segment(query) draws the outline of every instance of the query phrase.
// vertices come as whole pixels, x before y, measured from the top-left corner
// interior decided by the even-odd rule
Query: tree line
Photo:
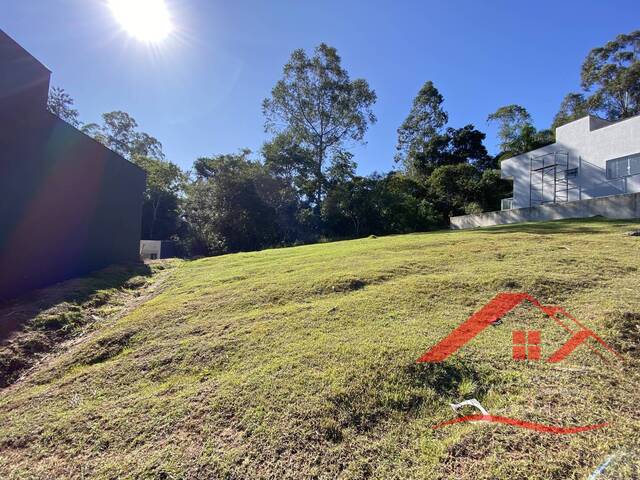
[[[322,43],[309,54],[301,49],[295,50],[283,68],[283,74],[262,105],[268,139],[258,153],[247,150],[198,158],[187,172],[165,158],[161,142],[139,129],[137,122],[123,110],[103,114],[100,123],[81,123],[72,98],[61,88],[51,88],[49,110],[148,172],[143,208],[142,235],[145,239],[172,239],[185,256],[210,255],[313,242],[324,238],[331,239],[423,231],[445,227],[450,216],[499,209],[500,200],[508,195],[512,185],[500,179],[499,161],[554,142],[554,128],[590,113],[613,121],[640,114],[640,30],[619,36],[588,54],[581,68],[581,93],[570,92],[563,100],[550,129],[537,130],[528,111],[520,105],[504,105],[488,116],[488,122],[497,124],[501,152],[491,156],[484,145],[485,134],[471,124],[451,127],[442,94],[431,81],[426,81],[414,99],[407,116],[397,130],[396,170],[364,176],[356,174],[357,164],[348,146],[364,142],[367,129],[377,121],[373,109],[378,96],[365,79],[350,79],[335,48]]]

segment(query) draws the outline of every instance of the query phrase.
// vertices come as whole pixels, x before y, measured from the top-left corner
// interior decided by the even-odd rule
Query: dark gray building
[[[24,292],[116,263],[139,261],[142,201],[145,184],[145,173],[139,168],[46,110],[50,71],[0,29],[0,301]]]

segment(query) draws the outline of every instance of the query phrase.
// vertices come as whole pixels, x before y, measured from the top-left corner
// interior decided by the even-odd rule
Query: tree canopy
[[[91,123],[83,125],[82,130],[84,132],[117,153],[130,160],[137,156],[143,156],[158,159],[164,159],[164,154],[162,148],[162,144],[154,137],[144,132],[138,131],[138,124],[134,118],[126,112],[120,111],[113,111],[102,114],[102,124]]]
[[[369,125],[377,120],[371,109],[376,100],[376,95],[364,79],[351,80],[347,72],[341,65],[341,59],[335,48],[322,43],[316,48],[311,57],[302,49],[295,50],[283,69],[283,78],[276,83],[269,98],[263,101],[263,112],[266,118],[265,131],[277,134],[286,133],[302,147],[311,152],[313,157],[314,193],[313,201],[316,212],[320,213],[324,190],[327,153],[339,151],[346,141],[362,142]]]
[[[592,49],[584,60],[581,69],[581,81],[582,93],[571,92],[565,96],[554,119],[552,129],[589,114],[594,114],[613,121],[619,120],[640,114],[640,29],[628,34],[621,34],[603,46]]]
[[[80,124],[79,117],[79,113],[77,109],[73,108],[74,101],[70,95],[61,87],[52,87],[49,92],[47,103],[47,110],[73,126],[77,128]]]
[[[501,107],[487,117],[488,123],[497,123],[499,128],[498,135],[500,142],[501,153],[498,159],[506,159],[536,149],[554,142],[555,141],[554,134],[551,130],[542,130],[538,131],[533,124],[531,116],[525,108],[519,105],[513,104]]]
[[[397,152],[395,158],[396,162],[402,162],[407,169],[411,169],[420,157],[424,158],[425,147],[440,133],[448,121],[448,114],[442,107],[444,99],[432,81],[426,81],[412,102],[412,106],[408,115],[397,131],[398,137],[396,148]]]

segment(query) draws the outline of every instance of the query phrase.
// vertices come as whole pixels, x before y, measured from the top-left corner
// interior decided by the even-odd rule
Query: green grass
[[[134,299],[153,287],[154,283],[163,275],[154,275],[171,266],[176,262],[167,261],[144,264],[114,265],[92,273],[86,276],[59,283],[49,288],[35,291],[12,301],[0,303],[0,389],[14,382],[28,369],[53,350],[57,350],[70,338],[82,336],[95,327],[99,327],[105,319],[119,315]]]
[[[637,223],[591,220],[505,226],[473,231],[429,233],[373,238],[223,256],[181,263],[169,272],[159,294],[113,322],[107,322],[45,363],[24,380],[0,392],[0,478],[343,478],[550,479],[585,478],[611,453],[618,455],[601,478],[636,478],[640,472],[637,447],[640,443],[640,397],[637,348],[640,317],[640,237],[625,236]],[[415,364],[415,359],[502,290],[528,292],[547,304],[560,304],[618,348],[626,359],[622,366],[606,365],[582,348],[560,365],[510,360],[511,329],[536,325],[550,342],[559,340],[550,324],[529,308],[506,319],[502,326],[485,331],[443,364]],[[455,416],[448,403],[477,397],[490,413],[568,426],[611,421],[607,429],[567,436],[541,434],[498,424],[474,423],[433,430],[432,425]]]

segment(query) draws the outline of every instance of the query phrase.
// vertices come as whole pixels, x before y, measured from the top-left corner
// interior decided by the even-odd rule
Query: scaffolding
[[[552,152],[539,156],[530,158],[530,207],[548,203],[553,203],[568,202],[570,198],[570,193],[580,188],[575,183],[570,180],[578,175],[578,166],[571,168],[568,152]]]

